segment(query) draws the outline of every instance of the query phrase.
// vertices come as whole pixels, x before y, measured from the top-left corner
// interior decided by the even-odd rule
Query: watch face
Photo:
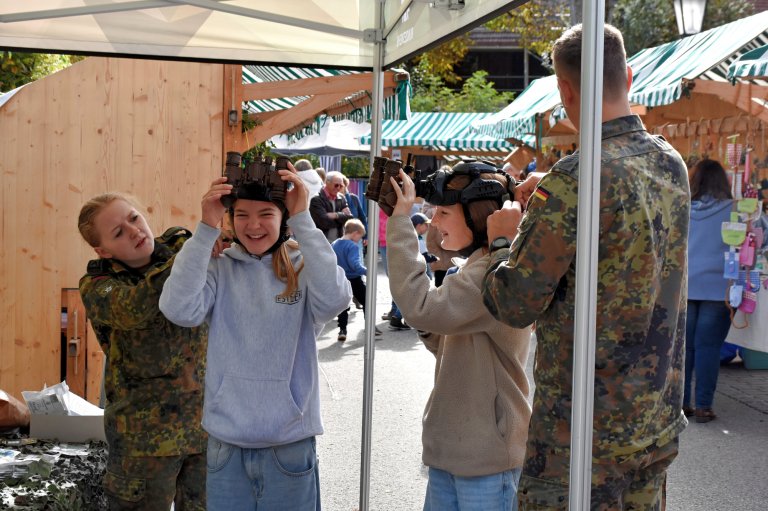
[[[506,248],[510,247],[510,242],[507,238],[502,237],[494,239],[491,245],[494,249]]]

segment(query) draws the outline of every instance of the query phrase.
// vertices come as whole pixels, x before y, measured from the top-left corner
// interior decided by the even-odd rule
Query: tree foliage
[[[487,80],[488,73],[484,71],[477,71],[466,80],[460,91],[455,91],[447,87],[439,77],[428,73],[421,76],[414,88],[414,94],[411,100],[411,107],[412,111],[429,112],[437,111],[448,112],[496,112],[512,102],[513,92],[499,92],[493,87],[493,83]]]
[[[679,38],[673,3],[669,0],[618,0],[610,15],[610,23],[620,29],[623,35],[626,49],[629,56],[633,55],[643,49],[653,47]],[[747,0],[708,0],[703,23],[703,30],[711,29],[747,16],[753,11],[753,5]]]
[[[541,56],[546,56],[549,52],[552,44],[570,24],[570,8],[567,3],[560,1],[538,1],[536,2],[529,2],[486,23],[485,26],[491,30],[499,32],[511,32],[519,34],[521,47]]]
[[[1,51],[0,56],[0,91],[5,92],[53,73],[67,67],[73,63],[83,59],[84,57],[65,55],[35,53],[8,51]]]
[[[424,72],[438,77],[448,83],[455,84],[461,80],[454,72],[454,66],[463,59],[466,55],[472,42],[468,34],[464,34],[418,56],[414,60],[416,65],[421,68]]]

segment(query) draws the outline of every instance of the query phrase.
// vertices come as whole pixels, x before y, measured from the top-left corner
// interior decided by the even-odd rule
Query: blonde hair
[[[366,229],[362,222],[358,218],[353,218],[346,221],[343,229],[345,235],[350,234],[356,232],[361,232],[364,236]]]
[[[272,263],[274,273],[278,280],[286,283],[286,288],[279,296],[283,298],[287,297],[295,293],[298,288],[298,277],[304,266],[303,258],[298,270],[294,267],[290,257],[290,250],[299,250],[299,245],[295,240],[290,239],[280,245],[273,256]]]
[[[286,283],[286,288],[279,296],[283,298],[290,296],[298,290],[298,277],[304,266],[303,259],[297,270],[293,265],[290,255],[290,250],[299,250],[299,245],[294,239],[288,239],[278,247],[273,254],[272,262],[272,266],[275,277],[280,281]],[[234,227],[234,207],[228,209],[230,223]],[[287,215],[287,211],[279,206],[277,206],[283,216]],[[237,237],[233,227],[232,233],[236,241]],[[281,217],[281,230],[284,221]],[[242,243],[239,243],[244,250]]]
[[[97,247],[101,245],[101,240],[94,224],[94,220],[97,214],[107,206],[117,200],[122,200],[138,210],[143,209],[139,201],[132,195],[119,192],[109,192],[92,197],[81,208],[78,218],[78,228],[81,235],[86,242],[92,247]]]

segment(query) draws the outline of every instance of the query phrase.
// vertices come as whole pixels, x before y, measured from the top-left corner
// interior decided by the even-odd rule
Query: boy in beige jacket
[[[424,511],[512,510],[517,508],[516,490],[524,456],[530,409],[528,398],[529,386],[524,370],[530,344],[530,329],[512,328],[496,320],[483,305],[481,288],[489,258],[486,231],[486,218],[501,206],[508,184],[507,177],[486,163],[459,163],[449,172],[440,171],[427,180],[426,200],[437,207],[431,223],[441,231],[443,249],[460,251],[467,259],[459,271],[438,288],[433,288],[425,272],[426,262],[419,252],[417,237],[409,216],[416,194],[413,182],[401,170],[402,190],[395,185],[398,200],[388,224],[387,241],[391,292],[408,324],[417,329],[424,344],[436,357],[435,383],[423,416],[423,462],[430,468]]]

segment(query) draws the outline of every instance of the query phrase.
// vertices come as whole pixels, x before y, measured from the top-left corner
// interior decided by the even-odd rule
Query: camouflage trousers
[[[204,511],[206,503],[206,453],[179,456],[143,457],[132,457],[116,455],[109,455],[104,483],[105,490],[111,511],[137,510],[148,511],[169,511],[173,501],[176,511]]]
[[[664,511],[666,503],[666,477],[667,469],[678,454],[679,439],[675,439],[661,446],[654,445],[642,451],[610,460],[593,460],[591,485],[591,511]],[[518,489],[519,511],[567,511],[569,504],[569,458],[539,452],[535,459],[529,458],[526,462]],[[537,468],[534,474],[531,470],[534,464]]]

